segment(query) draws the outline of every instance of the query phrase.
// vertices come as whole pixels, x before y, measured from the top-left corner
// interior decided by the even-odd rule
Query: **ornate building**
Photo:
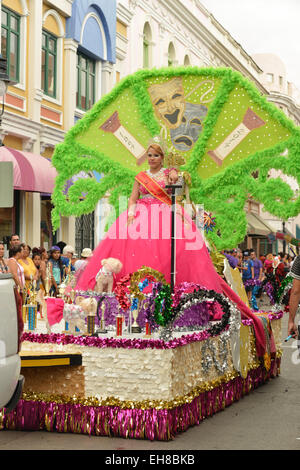
[[[38,181],[43,178],[45,159],[50,161],[55,146],[64,139],[65,134],[82,115],[108,90],[111,79],[112,65],[115,61],[116,19],[116,4],[115,0],[18,0],[1,0],[0,4],[1,8],[1,53],[7,59],[8,73],[12,83],[8,88],[5,98],[5,110],[0,131],[0,135],[5,147],[0,148],[0,161],[7,160],[13,161],[15,174],[19,173],[28,179],[33,178]],[[33,246],[43,245],[49,248],[55,239],[75,245],[75,219],[62,217],[60,229],[53,239],[50,216],[51,210],[51,193],[55,176],[49,162],[48,187],[43,190],[34,183],[30,185],[14,181],[14,208],[0,208],[0,239],[5,238],[15,232],[19,233],[21,239]]]
[[[56,145],[64,139],[65,134],[89,109],[121,79],[139,69],[177,65],[214,66],[230,67],[240,72],[255,84],[259,91],[283,109],[293,119],[299,123],[299,107],[294,98],[292,85],[287,83],[283,71],[279,71],[270,88],[270,76],[272,72],[258,56],[250,57],[243,48],[198,0],[0,0],[2,29],[1,36],[2,55],[8,59],[9,77],[14,84],[9,86],[5,98],[5,110],[0,129],[0,137],[4,143],[5,150],[0,149],[0,160],[11,159],[18,166],[17,158],[22,158],[39,179],[40,160],[50,160]],[[15,201],[14,208],[0,208],[0,239],[16,231],[31,246],[44,244],[47,248],[56,240],[63,240],[75,246],[77,251],[86,246],[92,247],[102,238],[101,223],[101,201],[97,206],[94,213],[80,218],[61,218],[61,226],[53,239],[51,228],[51,187],[43,191],[36,186],[15,185]],[[255,201],[249,201],[248,212],[262,223],[260,208],[255,206]]]

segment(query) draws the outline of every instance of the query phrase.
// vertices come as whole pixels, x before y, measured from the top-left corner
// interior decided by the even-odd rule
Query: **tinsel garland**
[[[244,208],[245,203],[250,194],[261,203],[268,212],[284,220],[297,215],[300,211],[300,195],[296,198],[289,185],[278,178],[269,180],[268,171],[273,168],[293,177],[299,182],[300,165],[299,160],[300,132],[290,119],[274,105],[261,96],[255,86],[238,72],[225,68],[172,67],[163,69],[141,70],[125,78],[107,95],[100,100],[67,134],[63,143],[56,146],[52,161],[58,173],[52,199],[54,207],[52,214],[53,230],[58,229],[60,222],[60,216],[80,215],[92,212],[101,197],[110,191],[110,203],[114,205],[117,216],[120,212],[117,198],[121,195],[129,196],[131,191],[135,175],[134,171],[125,168],[101,152],[76,142],[76,138],[93,124],[103,110],[127,89],[131,90],[135,98],[141,119],[152,136],[159,134],[160,129],[159,124],[155,117],[147,86],[148,81],[155,78],[168,79],[178,76],[185,77],[192,75],[204,78],[220,79],[221,83],[214,100],[209,107],[201,135],[194,147],[187,164],[181,170],[189,172],[192,176],[191,200],[197,204],[204,204],[206,210],[214,214],[216,226],[214,231],[208,231],[207,237],[219,250],[233,248],[245,238],[247,224]],[[257,152],[240,161],[233,164],[222,172],[203,181],[197,173],[197,169],[207,149],[207,143],[213,132],[219,116],[226,102],[235,86],[241,86],[247,93],[253,102],[269,113],[270,117],[280,123],[291,134],[288,139],[272,147]],[[94,171],[105,174],[99,183],[91,179],[79,179],[70,188],[66,196],[63,191],[66,183],[70,178],[81,171]],[[259,171],[259,178],[252,178],[253,171]],[[287,148],[288,156],[281,155]],[[82,193],[87,193],[82,201]]]
[[[244,286],[261,286],[262,282],[261,280],[257,279],[248,279],[244,281],[243,282]]]
[[[211,335],[219,334],[227,327],[230,315],[230,303],[223,294],[219,294],[212,290],[202,289],[194,289],[194,292],[182,295],[175,307],[171,294],[170,286],[157,283],[155,286],[155,309],[147,312],[147,318],[152,326],[154,322],[162,326],[170,328],[177,318],[192,307],[196,308],[200,304],[204,302],[217,302],[222,307],[223,313],[221,320],[218,324],[213,326],[208,330]],[[203,324],[208,323],[209,318],[208,314],[202,323]]]
[[[261,286],[262,288],[266,293],[269,297],[271,305],[274,305],[277,293],[278,290],[280,286],[274,274],[272,273],[266,273],[266,278],[262,281]]]
[[[293,277],[292,277],[288,275],[282,281],[276,293],[275,298],[276,303],[280,303],[281,300],[283,304],[284,302],[285,304],[286,300],[285,297],[289,290],[291,289],[293,281]],[[284,301],[285,299],[285,303]]]
[[[271,360],[271,366],[268,372],[262,365],[249,371],[245,380],[240,375],[224,376],[222,380],[205,384],[193,390],[188,396],[179,398],[168,402],[163,401],[152,403],[148,401],[138,402],[121,402],[113,398],[109,398],[101,403],[93,397],[85,399],[55,395],[49,396],[37,393],[24,393],[15,410],[7,414],[0,410],[0,430],[7,429],[24,431],[45,430],[50,431],[78,433],[92,435],[167,441],[174,438],[178,433],[186,430],[191,426],[199,424],[202,420],[224,409],[270,379],[279,375],[280,371],[280,358]]]

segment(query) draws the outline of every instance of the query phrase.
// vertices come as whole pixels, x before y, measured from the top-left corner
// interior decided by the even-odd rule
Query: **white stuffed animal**
[[[99,293],[105,292],[111,293],[113,288],[113,275],[119,273],[123,266],[120,260],[113,258],[108,258],[101,261],[102,267],[99,271],[96,276],[96,282],[95,291]]]
[[[86,316],[86,313],[81,306],[73,304],[65,304],[63,314],[64,319],[68,324],[69,329],[68,330],[71,334],[75,335],[76,333],[75,327],[77,327],[81,332],[86,333],[87,331],[85,320]]]
[[[75,302],[76,305],[81,307],[81,308],[84,312],[86,317],[90,315],[95,317],[97,310],[97,300],[94,298],[90,297],[86,298],[82,296],[77,296]]]

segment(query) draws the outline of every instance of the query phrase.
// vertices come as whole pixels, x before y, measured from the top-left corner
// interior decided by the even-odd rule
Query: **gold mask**
[[[148,90],[157,116],[164,121],[169,128],[174,129],[178,127],[181,123],[181,120],[185,110],[185,105],[184,90],[182,85],[182,81],[180,77],[175,77],[175,78],[165,83],[151,85]]]

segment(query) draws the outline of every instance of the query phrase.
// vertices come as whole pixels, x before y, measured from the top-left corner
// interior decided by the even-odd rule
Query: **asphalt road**
[[[271,380],[236,403],[176,437],[173,441],[163,442],[101,437],[83,435],[41,432],[0,431],[0,450],[81,450],[134,451],[154,451],[163,450],[168,451],[189,450],[300,450],[300,361],[297,357],[296,341],[291,340],[287,343],[283,343],[283,353],[280,376]],[[283,319],[283,340],[287,335],[287,314]]]

